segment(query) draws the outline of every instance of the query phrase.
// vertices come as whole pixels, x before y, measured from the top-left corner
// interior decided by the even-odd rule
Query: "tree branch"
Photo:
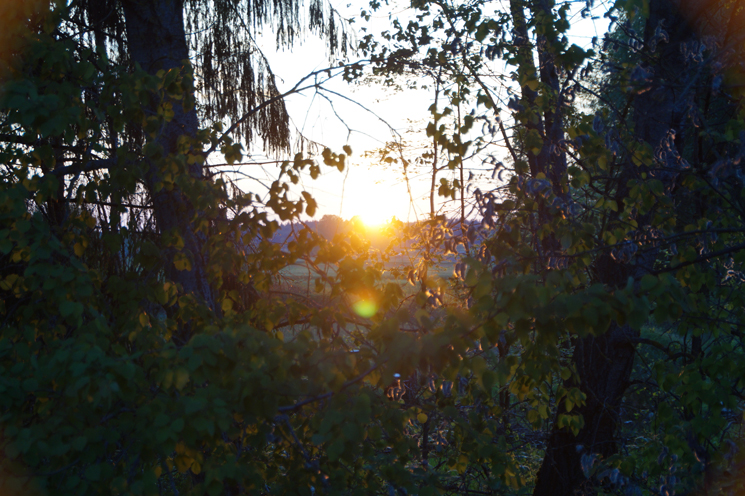
[[[678,264],[677,265],[651,272],[652,275],[657,275],[678,270],[684,267],[696,264],[703,262],[745,249],[745,244],[740,244],[698,257],[696,259]]]
[[[239,126],[253,115],[265,108],[283,99],[292,94],[300,92],[308,89],[320,87],[321,83],[315,82],[306,86],[302,86],[306,81],[321,74],[325,73],[329,74],[329,79],[336,76],[332,76],[330,71],[358,65],[363,62],[368,62],[368,60],[361,60],[354,63],[340,65],[335,67],[327,68],[311,72],[301,79],[289,90],[281,94],[275,96],[263,102],[259,105],[245,114],[231,125],[205,153],[205,155],[209,155],[217,149],[217,145],[223,141],[225,137],[233,133]]]
[[[288,405],[277,408],[280,413],[292,412],[297,410],[306,405],[329,398],[351,386],[361,381],[386,361],[380,363],[373,366],[358,376],[344,383],[339,390],[335,392],[333,391],[329,392],[298,402],[293,405]]]

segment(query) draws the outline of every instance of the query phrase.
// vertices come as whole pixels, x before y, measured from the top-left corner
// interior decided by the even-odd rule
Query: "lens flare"
[[[369,299],[361,299],[352,305],[354,311],[360,316],[364,318],[369,318],[375,315],[378,309],[376,303]]]

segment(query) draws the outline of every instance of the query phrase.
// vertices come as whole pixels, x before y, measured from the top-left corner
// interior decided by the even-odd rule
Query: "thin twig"
[[[344,383],[338,391],[332,391],[298,402],[293,405],[283,406],[278,408],[279,412],[283,413],[295,411],[306,405],[326,399],[361,381],[380,366],[388,360],[382,362],[373,366],[355,378]]]

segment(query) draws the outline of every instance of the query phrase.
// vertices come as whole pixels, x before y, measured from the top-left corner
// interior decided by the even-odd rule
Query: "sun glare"
[[[360,316],[364,318],[369,318],[375,315],[378,309],[376,304],[373,300],[369,299],[360,299],[352,305],[355,312]]]
[[[366,211],[358,215],[366,226],[371,227],[378,227],[384,225],[390,221],[392,216],[388,214],[388,212],[380,210],[382,211]]]

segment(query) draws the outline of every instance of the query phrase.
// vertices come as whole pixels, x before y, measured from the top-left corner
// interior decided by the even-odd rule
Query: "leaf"
[[[491,393],[491,391],[497,382],[497,375],[494,371],[490,370],[485,370],[481,377],[482,384],[484,388],[487,393]]]
[[[77,451],[82,451],[83,449],[86,445],[89,439],[85,436],[79,436],[75,438],[71,444],[72,448]]]
[[[17,274],[10,274],[4,278],[0,283],[0,289],[7,291],[11,290],[15,284],[21,277]]]
[[[78,316],[82,313],[83,309],[83,305],[79,303],[67,300],[59,305],[60,314],[64,317]]]
[[[186,473],[190,468],[193,462],[192,458],[187,455],[182,454],[175,456],[174,461],[179,472]]]
[[[331,462],[335,461],[339,459],[345,448],[343,440],[338,438],[329,445],[326,452],[328,457]]]
[[[303,191],[302,195],[306,202],[306,214],[311,217],[314,217],[317,207],[317,203],[315,199],[307,192]]]
[[[6,239],[2,239],[1,241],[0,239],[0,251],[3,255],[7,255],[13,248],[13,244],[10,240]]]
[[[417,416],[417,418],[418,422],[423,424],[427,422],[428,418],[428,416],[424,413],[419,413]]]
[[[178,390],[182,390],[185,387],[189,380],[189,372],[182,368],[180,368],[175,371],[175,385]]]
[[[95,464],[89,466],[84,473],[85,478],[91,481],[98,481],[100,478],[101,468],[99,464]]]
[[[189,259],[185,254],[179,252],[174,255],[173,263],[175,268],[179,271],[191,271],[192,267],[191,261]]]
[[[573,239],[571,234],[568,233],[561,236],[561,243],[563,250],[567,250],[571,247]]]
[[[657,286],[658,280],[656,277],[650,274],[645,274],[642,278],[640,284],[640,288],[642,292],[646,292],[652,289]]]
[[[159,413],[155,418],[153,422],[153,426],[156,427],[162,427],[166,425],[167,425],[170,420],[170,417],[164,413]]]
[[[171,430],[174,432],[180,432],[183,430],[184,424],[184,419],[182,418],[178,418],[172,422],[171,426]]]
[[[149,317],[145,312],[141,313],[140,314],[138,318],[139,322],[142,327],[150,327],[150,321]]]
[[[566,367],[563,367],[561,370],[561,376],[562,380],[567,380],[571,377],[572,373],[570,369]]]
[[[362,431],[359,425],[353,422],[346,422],[342,427],[342,432],[349,441],[356,442],[362,441]]]
[[[544,143],[542,138],[538,131],[532,128],[527,134],[525,141],[525,145],[532,153],[536,155],[540,153]]]

